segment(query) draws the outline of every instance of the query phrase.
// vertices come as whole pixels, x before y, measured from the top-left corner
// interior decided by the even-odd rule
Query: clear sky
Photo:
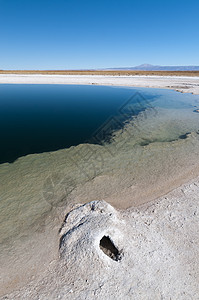
[[[199,65],[199,0],[185,0],[139,0],[135,1],[125,0],[40,0],[0,0],[0,69],[75,69],[134,66],[144,63],[167,65]]]

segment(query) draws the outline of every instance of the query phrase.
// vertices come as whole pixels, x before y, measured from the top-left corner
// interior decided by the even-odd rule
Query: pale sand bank
[[[199,94],[199,77],[193,77],[171,76],[120,76],[92,75],[41,75],[37,74],[33,75],[0,74],[0,83],[5,84],[9,83],[10,84],[82,84],[87,85],[92,84],[105,85],[128,86],[140,87],[161,88],[168,88],[184,92]]]

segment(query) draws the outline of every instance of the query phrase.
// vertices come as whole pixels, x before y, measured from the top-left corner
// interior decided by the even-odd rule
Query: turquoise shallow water
[[[174,187],[184,178],[188,178],[187,171],[193,176],[199,157],[199,113],[193,112],[199,108],[199,96],[179,93],[169,90],[156,89],[89,86],[13,85],[0,85],[1,96],[0,101],[1,146],[0,183],[0,264],[5,275],[0,285],[5,286],[9,282],[16,283],[20,272],[21,280],[25,280],[46,262],[51,259],[58,244],[58,229],[63,220],[65,213],[74,205],[102,198],[118,208],[124,208],[146,202]]]

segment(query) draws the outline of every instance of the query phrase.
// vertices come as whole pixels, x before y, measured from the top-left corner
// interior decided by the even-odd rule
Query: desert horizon
[[[128,70],[0,70],[0,74],[29,74],[58,75],[97,75],[118,76],[168,76],[188,76],[199,77],[199,71],[158,71]]]

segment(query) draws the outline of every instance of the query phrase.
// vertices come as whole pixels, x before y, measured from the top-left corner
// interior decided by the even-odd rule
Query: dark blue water
[[[153,104],[159,99],[159,105],[161,97],[160,91],[147,89],[117,88],[101,86],[51,85],[0,85],[0,139],[1,143],[0,152],[0,163],[15,161],[19,157],[33,153],[38,153],[56,150],[87,142],[100,143],[102,139],[109,138],[113,130],[122,127],[125,121],[130,117],[137,114],[147,108],[154,108]],[[110,119],[112,120],[109,130],[105,132],[106,137],[95,133]],[[171,98],[170,103],[165,101],[160,105],[172,106],[174,102]],[[182,108],[185,104],[179,101],[174,104]],[[175,93],[168,90],[167,93]],[[183,97],[179,93],[178,97]]]
[[[131,95],[136,93],[131,89],[103,87],[96,86],[52,85],[0,85],[0,139],[1,143],[0,152],[0,163],[7,162],[12,162],[19,157],[29,154],[56,150],[87,142],[91,140],[98,128],[112,116],[122,115],[119,111],[120,107],[126,103]],[[122,126],[125,117],[115,123],[111,129]],[[140,111],[144,109],[144,105],[135,108],[132,114],[136,114]],[[99,138],[93,142],[100,142]]]

